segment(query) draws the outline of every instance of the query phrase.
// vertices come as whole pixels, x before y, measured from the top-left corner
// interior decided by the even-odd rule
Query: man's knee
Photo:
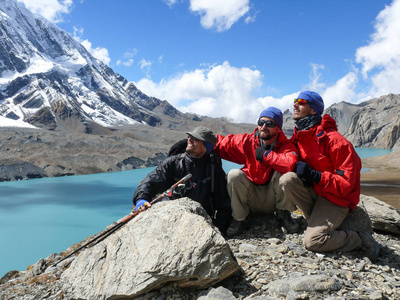
[[[229,171],[227,175],[227,183],[228,187],[233,185],[237,185],[240,181],[243,184],[244,181],[246,176],[242,170],[238,169],[233,169]]]
[[[285,191],[286,190],[291,188],[298,184],[299,184],[299,178],[296,173],[292,172],[288,172],[280,176],[279,181],[279,185],[281,189]]]
[[[231,169],[227,174],[227,179],[234,180],[242,176],[243,172],[242,170],[238,169]]]
[[[306,249],[310,251],[317,252],[321,251],[323,248],[329,236],[328,234],[321,234],[323,233],[315,234],[311,234],[306,231],[303,242]]]

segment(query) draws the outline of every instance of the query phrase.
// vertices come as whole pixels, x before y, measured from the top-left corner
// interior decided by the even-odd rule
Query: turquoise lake
[[[58,253],[89,236],[97,233],[113,222],[130,213],[132,204],[132,196],[138,184],[153,168],[147,168],[137,170],[89,175],[38,179],[0,183],[0,277],[11,270],[25,270],[27,266],[36,263],[40,258],[44,258],[53,253]],[[361,158],[383,155],[391,152],[391,150],[381,149],[358,148],[357,152]],[[223,164],[226,172],[239,166],[224,160]]]

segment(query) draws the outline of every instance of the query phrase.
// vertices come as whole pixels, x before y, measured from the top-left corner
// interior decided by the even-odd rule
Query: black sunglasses
[[[259,119],[258,122],[258,126],[263,127],[265,125],[270,128],[274,128],[277,124],[275,121],[269,120],[263,120]]]
[[[196,142],[202,141],[196,138],[191,135],[188,135],[188,139],[191,138]]]

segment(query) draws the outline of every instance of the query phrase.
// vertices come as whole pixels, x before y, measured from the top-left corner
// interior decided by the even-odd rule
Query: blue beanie
[[[259,118],[259,119],[262,117],[268,117],[272,119],[278,124],[279,128],[282,128],[283,120],[283,116],[282,111],[277,108],[273,107],[269,107],[260,113]]]
[[[303,99],[308,101],[311,103],[309,104],[314,110],[314,111],[321,115],[323,113],[324,109],[324,103],[322,98],[318,93],[311,91],[303,91],[298,95],[298,99]]]

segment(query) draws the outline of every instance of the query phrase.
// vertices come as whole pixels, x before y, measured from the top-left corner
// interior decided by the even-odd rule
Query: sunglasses
[[[297,103],[300,105],[304,105],[309,103],[310,102],[304,99],[294,99],[294,104]]]
[[[277,124],[275,121],[269,120],[260,120],[262,119],[258,120],[258,124],[261,128],[262,127],[265,125],[270,128],[274,128]]]
[[[191,135],[188,135],[188,139],[190,139],[190,138],[194,140],[195,142],[199,142],[200,140],[196,138]]]

